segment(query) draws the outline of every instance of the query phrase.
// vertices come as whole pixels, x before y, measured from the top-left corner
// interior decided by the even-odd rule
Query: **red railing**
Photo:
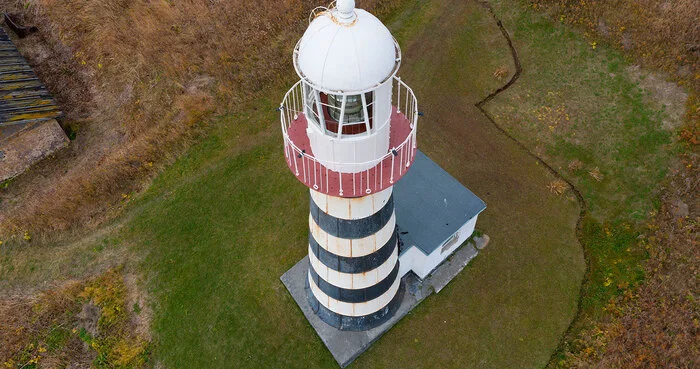
[[[308,122],[303,112],[303,81],[297,82],[286,94],[280,107],[282,132],[284,141],[285,158],[289,167],[299,180],[309,187],[317,191],[335,196],[352,197],[363,196],[380,191],[392,185],[406,172],[413,161],[417,147],[416,138],[418,112],[417,101],[413,92],[399,77],[394,77],[393,86],[390,142],[392,145],[386,154],[375,160],[357,163],[337,163],[324,160],[323,163],[314,157],[307,142],[302,143]],[[349,167],[368,168],[355,173],[344,173],[327,168]]]

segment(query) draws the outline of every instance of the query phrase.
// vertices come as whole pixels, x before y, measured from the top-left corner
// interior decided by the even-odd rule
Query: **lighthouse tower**
[[[400,274],[398,240],[392,187],[408,170],[416,156],[417,101],[411,89],[396,75],[401,62],[401,50],[388,30],[374,15],[355,7],[355,0],[338,0],[335,7],[315,9],[307,30],[294,49],[293,62],[300,79],[286,94],[280,108],[286,162],[293,174],[310,189],[309,241],[308,246],[309,267],[306,276],[306,294],[313,311],[326,323],[341,330],[366,330],[378,326],[393,315],[401,301],[403,290]]]

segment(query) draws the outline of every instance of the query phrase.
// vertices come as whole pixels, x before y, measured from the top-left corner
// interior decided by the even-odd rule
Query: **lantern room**
[[[354,0],[340,0],[331,8],[319,7],[312,12],[309,27],[295,47],[293,55],[293,63],[300,80],[288,93],[281,107],[286,154],[290,168],[305,183],[315,190],[332,195],[349,196],[343,188],[353,187],[352,196],[360,196],[379,191],[393,184],[410,167],[415,151],[415,128],[417,121],[417,103],[412,91],[396,75],[401,63],[401,52],[397,42],[381,21],[365,10],[355,8]],[[354,174],[353,179],[343,179],[343,174]]]
[[[354,0],[338,1],[337,7],[312,13],[313,20],[295,49],[293,61],[297,72],[304,82],[304,109],[309,121],[318,132],[338,140],[364,138],[381,132],[390,119],[392,86],[391,80],[399,68],[401,59],[400,49],[388,29],[375,17],[364,10],[354,8]]]

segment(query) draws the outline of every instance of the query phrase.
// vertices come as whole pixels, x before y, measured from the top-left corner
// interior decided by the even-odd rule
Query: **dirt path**
[[[525,368],[544,366],[576,313],[579,290],[585,267],[583,252],[576,237],[576,228],[581,210],[578,195],[556,196],[546,188],[549,183],[562,177],[506,134],[480,109],[490,91],[500,92],[488,62],[507,63],[511,75],[515,70],[508,43],[486,8],[475,2],[450,1],[441,5],[434,20],[408,45],[403,45],[405,62],[401,74],[415,90],[425,116],[419,129],[420,148],[487,202],[488,207],[476,226],[491,236],[492,242],[487,250],[442,294],[426,302],[415,318],[392,332],[395,340],[379,342],[380,355],[372,355],[371,360],[384,359],[387,351],[396,350],[409,357],[417,354],[411,347],[416,334],[431,332],[431,338],[420,342],[422,352],[444,353],[433,364],[440,366],[455,366],[461,363],[488,368],[520,367]],[[484,27],[498,37],[474,37],[474,27]],[[368,357],[360,362],[371,367]],[[515,83],[516,75],[505,86]],[[492,22],[489,27],[481,22]]]
[[[516,49],[513,44],[511,37],[491,5],[486,1],[479,1],[480,4],[487,9],[495,21],[507,43],[512,56],[515,72],[507,83],[495,90],[475,105],[500,132],[516,143],[532,157],[539,161],[550,173],[567,184],[569,189],[576,197],[579,207],[579,215],[576,222],[576,226],[575,230],[578,242],[582,249],[585,261],[585,273],[579,288],[579,294],[575,316],[570,321],[565,333],[561,335],[558,346],[561,347],[566,338],[566,334],[571,331],[573,325],[579,318],[581,312],[581,308],[583,289],[583,280],[587,279],[590,272],[589,265],[589,258],[582,245],[581,238],[581,229],[582,223],[587,211],[587,204],[581,192],[571,181],[533,152],[504,129],[484,110],[484,106],[499,94],[513,85],[518,79],[522,72],[522,66]],[[557,350],[553,350],[548,362],[552,362],[557,354]]]

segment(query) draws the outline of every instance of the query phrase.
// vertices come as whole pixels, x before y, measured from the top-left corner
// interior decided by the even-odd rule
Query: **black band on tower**
[[[395,230],[388,242],[384,244],[381,248],[370,254],[359,257],[350,257],[340,256],[330,252],[324,248],[320,246],[311,233],[309,235],[309,245],[314,255],[327,267],[340,272],[354,274],[361,273],[376,269],[389,259],[398,245],[398,235]]]
[[[326,281],[318,275],[312,266],[309,267],[309,273],[316,286],[328,296],[339,301],[351,303],[360,303],[370,301],[379,297],[391,288],[397,277],[399,270],[399,263],[397,262],[390,274],[376,284],[362,289],[347,289],[336,286]]]
[[[334,327],[341,330],[358,331],[362,331],[374,328],[389,320],[397,311],[403,299],[404,291],[403,281],[402,281],[396,294],[388,304],[374,313],[363,316],[347,316],[336,313],[322,305],[316,298],[310,288],[308,278],[305,279],[307,298],[313,312],[317,314],[321,320]]]
[[[353,220],[343,219],[334,217],[322,211],[310,196],[310,212],[313,219],[320,228],[329,234],[338,238],[351,239],[358,239],[366,237],[376,233],[384,227],[390,220],[394,210],[393,193],[386,204],[377,212],[365,218]]]

